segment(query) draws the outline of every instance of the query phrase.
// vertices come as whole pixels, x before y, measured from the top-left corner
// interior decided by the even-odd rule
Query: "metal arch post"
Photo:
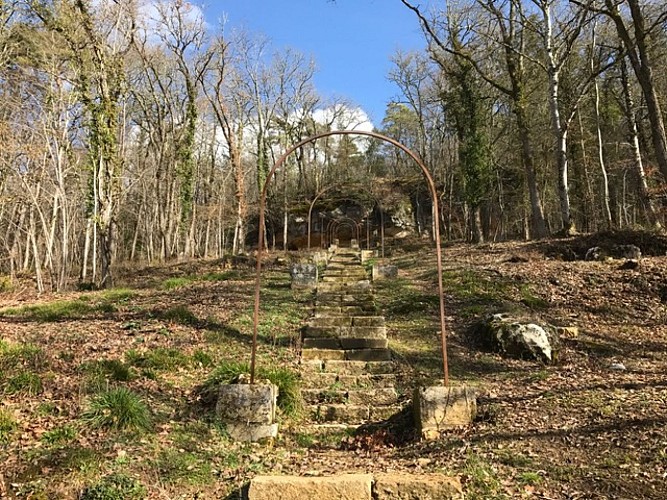
[[[439,216],[440,212],[436,187],[432,176],[420,158],[411,150],[396,140],[376,132],[346,130],[344,131],[332,131],[320,133],[304,139],[288,149],[284,154],[277,159],[267,176],[261,193],[259,206],[258,241],[257,253],[254,313],[250,369],[251,373],[251,383],[254,383],[255,375],[257,340],[258,335],[262,256],[264,243],[264,236],[263,229],[265,222],[266,199],[269,186],[278,168],[282,166],[290,155],[303,146],[319,139],[337,135],[358,135],[374,138],[389,143],[405,152],[420,168],[425,178],[431,195],[434,212],[434,234],[436,249],[440,311],[440,327],[444,382],[445,387],[449,385],[449,378],[446,333],[444,295],[442,272],[442,254]]]

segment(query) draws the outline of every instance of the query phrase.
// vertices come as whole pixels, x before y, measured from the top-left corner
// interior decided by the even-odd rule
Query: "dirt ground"
[[[0,295],[0,338],[5,344],[0,387],[5,424],[0,420],[0,497],[43,498],[75,498],[105,477],[122,474],[142,485],[148,498],[232,498],[254,474],[291,473],[318,475],[357,471],[441,472],[461,477],[466,498],[506,498],[593,499],[667,498],[667,239],[646,233],[625,232],[532,243],[516,242],[483,245],[447,244],[443,254],[450,366],[453,382],[471,384],[478,392],[479,417],[471,426],[447,433],[434,441],[417,441],[407,412],[385,422],[350,431],[311,432],[301,416],[282,417],[280,438],[270,446],[232,444],[201,400],[198,389],[219,362],[248,359],[252,279],[251,268],[227,269],[221,262],[205,261],[126,271],[122,290],[36,296],[28,282]],[[388,260],[399,267],[399,279],[376,284],[377,303],[387,317],[390,341],[401,369],[406,403],[415,384],[436,383],[441,375],[435,262],[431,248],[416,245],[390,248]],[[470,338],[471,325],[488,313],[510,311],[559,326],[572,327],[562,339],[557,363],[549,366],[478,350]],[[263,289],[260,362],[298,369],[298,330],[308,314],[308,299],[291,295],[286,265],[278,264],[269,271]],[[107,385],[125,385],[141,396],[151,410],[152,427],[137,434],[90,427],[83,417],[96,391],[91,385],[90,363],[102,359],[122,360],[133,375],[126,381],[106,380]],[[626,260],[583,261],[587,248],[636,243],[644,254],[635,269],[620,269]],[[39,353],[19,358],[8,346],[33,346]],[[21,373],[34,373],[40,383],[26,383]],[[154,361],[150,353],[160,353],[167,361]]]

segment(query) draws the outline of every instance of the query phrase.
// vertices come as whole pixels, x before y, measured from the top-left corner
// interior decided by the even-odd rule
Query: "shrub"
[[[148,407],[143,403],[138,395],[126,388],[120,387],[102,393],[92,399],[88,408],[83,415],[83,420],[90,426],[94,428],[104,428],[116,430],[144,430],[149,428],[151,424],[151,419]]]

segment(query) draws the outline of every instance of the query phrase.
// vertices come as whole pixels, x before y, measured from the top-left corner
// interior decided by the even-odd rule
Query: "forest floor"
[[[216,420],[205,389],[221,365],[248,361],[252,319],[253,270],[250,266],[232,268],[211,260],[123,270],[120,289],[36,295],[28,281],[0,293],[0,497],[44,499],[63,498],[232,498],[256,474],[328,475],[343,472],[437,472],[460,476],[467,498],[617,499],[667,497],[667,239],[642,233],[620,233],[558,240],[480,245],[451,244],[443,250],[451,374],[454,382],[472,384],[478,392],[479,417],[470,427],[448,432],[436,441],[418,441],[405,413],[384,423],[349,431],[311,433],[294,407],[280,415],[281,435],[270,445],[232,443]],[[439,348],[435,260],[427,245],[415,243],[391,249],[389,260],[400,268],[399,278],[375,284],[377,303],[387,319],[390,342],[401,369],[406,401],[413,386],[438,381],[442,369]],[[549,366],[475,350],[468,341],[469,326],[488,313],[511,310],[561,326],[578,327],[578,334],[563,338],[557,364]],[[308,315],[309,297],[291,293],[287,263],[291,256],[283,256],[264,273],[258,365],[297,371],[299,329]],[[563,259],[583,255],[589,246],[636,243],[645,253],[637,269],[622,270],[623,260],[596,262]],[[126,418],[138,425],[123,430],[107,404],[128,404]],[[103,399],[116,388],[129,388],[138,405]],[[148,407],[145,422],[136,406]]]

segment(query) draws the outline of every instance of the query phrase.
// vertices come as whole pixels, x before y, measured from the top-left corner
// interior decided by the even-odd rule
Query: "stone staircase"
[[[372,288],[367,274],[360,261],[360,252],[352,249],[336,249],[330,260],[317,287],[314,313],[303,331],[301,366],[302,370],[302,394],[312,421],[322,424],[360,425],[367,422],[383,420],[401,410],[395,385],[395,367],[388,344],[384,317],[377,313]]]

